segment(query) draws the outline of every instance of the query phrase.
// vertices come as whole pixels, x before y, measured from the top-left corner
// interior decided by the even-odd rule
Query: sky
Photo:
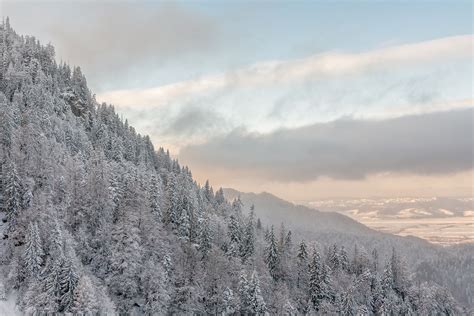
[[[0,16],[9,16],[17,33],[35,35],[44,43],[51,42],[56,48],[57,59],[81,67],[98,101],[110,103],[141,133],[150,135],[155,145],[167,148],[181,163],[189,165],[199,183],[209,179],[214,186],[230,187],[247,192],[267,191],[292,201],[309,201],[321,198],[387,196],[473,196],[473,8],[470,1],[143,1],[0,1]]]

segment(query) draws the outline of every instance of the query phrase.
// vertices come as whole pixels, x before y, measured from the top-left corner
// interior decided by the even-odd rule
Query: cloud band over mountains
[[[224,169],[231,173],[253,177],[261,177],[275,181],[310,181],[322,176],[340,179],[359,179],[371,174],[387,172],[422,174],[441,174],[469,170],[473,167],[472,154],[473,130],[473,108],[460,110],[414,115],[380,121],[368,120],[341,119],[328,123],[320,123],[305,127],[293,129],[282,129],[269,134],[252,134],[237,130],[223,137],[214,139],[204,144],[187,146],[181,150],[180,157],[183,161],[191,161],[193,167]]]
[[[232,71],[222,74],[205,76],[192,80],[144,89],[129,89],[104,92],[99,95],[100,99],[118,106],[162,106],[168,104],[177,98],[183,99],[207,93],[212,93],[220,89],[257,87],[306,81],[310,79],[329,79],[334,77],[351,76],[396,69],[401,66],[408,67],[417,67],[435,62],[443,62],[447,57],[452,60],[463,59],[468,59],[472,57],[472,34],[456,36],[415,43],[383,48],[362,53],[347,53],[329,52],[295,60],[281,60],[260,62],[245,68]]]

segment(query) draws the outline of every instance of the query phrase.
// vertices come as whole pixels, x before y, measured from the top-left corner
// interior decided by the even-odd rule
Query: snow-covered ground
[[[5,316],[11,316],[22,315],[16,307],[16,299],[15,295],[11,295],[7,297],[7,300],[0,300],[0,315]]]
[[[373,198],[351,199],[332,199],[309,202],[304,204],[323,211],[335,211],[348,216],[374,229],[403,236],[412,235],[425,239],[431,242],[446,245],[464,243],[474,243],[474,202],[471,197],[455,198],[440,198],[436,197],[426,198],[400,197],[402,198]]]
[[[356,215],[351,217],[368,226],[374,229],[403,236],[416,236],[434,243],[446,245],[465,243],[474,243],[474,216],[459,216],[447,218],[400,218],[396,219],[380,218],[360,217]]]

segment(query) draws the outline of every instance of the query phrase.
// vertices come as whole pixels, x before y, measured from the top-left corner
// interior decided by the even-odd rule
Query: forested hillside
[[[0,300],[16,296],[19,310],[26,313],[127,314],[163,315],[168,314],[289,314],[422,314],[466,314],[446,289],[434,284],[414,282],[414,275],[395,248],[386,256],[360,246],[350,250],[337,243],[328,247],[315,240],[299,240],[283,227],[271,227],[243,209],[240,198],[228,203],[221,189],[214,191],[208,182],[202,186],[194,181],[190,170],[171,158],[163,148],[156,150],[148,136],[140,135],[107,104],[98,104],[88,87],[80,68],[56,62],[53,45],[42,46],[34,37],[17,35],[6,19],[0,30],[0,144],[1,180]]]
[[[415,282],[422,282],[430,281],[448,288],[456,299],[463,304],[472,308],[474,301],[474,251],[472,244],[443,247],[412,236],[403,237],[377,231],[369,228],[341,214],[334,212],[323,212],[300,205],[296,205],[265,192],[260,194],[240,192],[232,189],[224,189],[225,196],[229,199],[240,197],[243,204],[249,206],[254,205],[255,215],[268,225],[280,226],[281,222],[285,222],[285,228],[293,230],[293,236],[299,239],[316,240],[321,244],[329,246],[335,243],[353,251],[356,244],[360,248],[375,249],[380,257],[389,257],[394,246],[410,268],[416,272],[414,276]]]

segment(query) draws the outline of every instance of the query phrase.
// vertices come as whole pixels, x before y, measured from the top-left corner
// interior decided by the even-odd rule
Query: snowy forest
[[[228,202],[222,189],[213,188],[210,183],[200,184],[195,181],[190,170],[171,157],[166,148],[155,149],[150,138],[140,134],[108,104],[99,104],[89,89],[82,68],[55,61],[55,49],[51,44],[43,45],[33,37],[19,35],[12,28],[7,17],[0,29],[0,209],[0,300],[14,300],[19,312],[30,315],[61,314],[88,315],[356,315],[456,315],[469,313],[468,307],[452,297],[451,290],[432,282],[419,282],[413,268],[395,245],[383,253],[356,243],[350,248],[336,241],[304,240],[299,233],[280,225],[272,225],[259,219],[253,205],[244,205],[239,198]]]

